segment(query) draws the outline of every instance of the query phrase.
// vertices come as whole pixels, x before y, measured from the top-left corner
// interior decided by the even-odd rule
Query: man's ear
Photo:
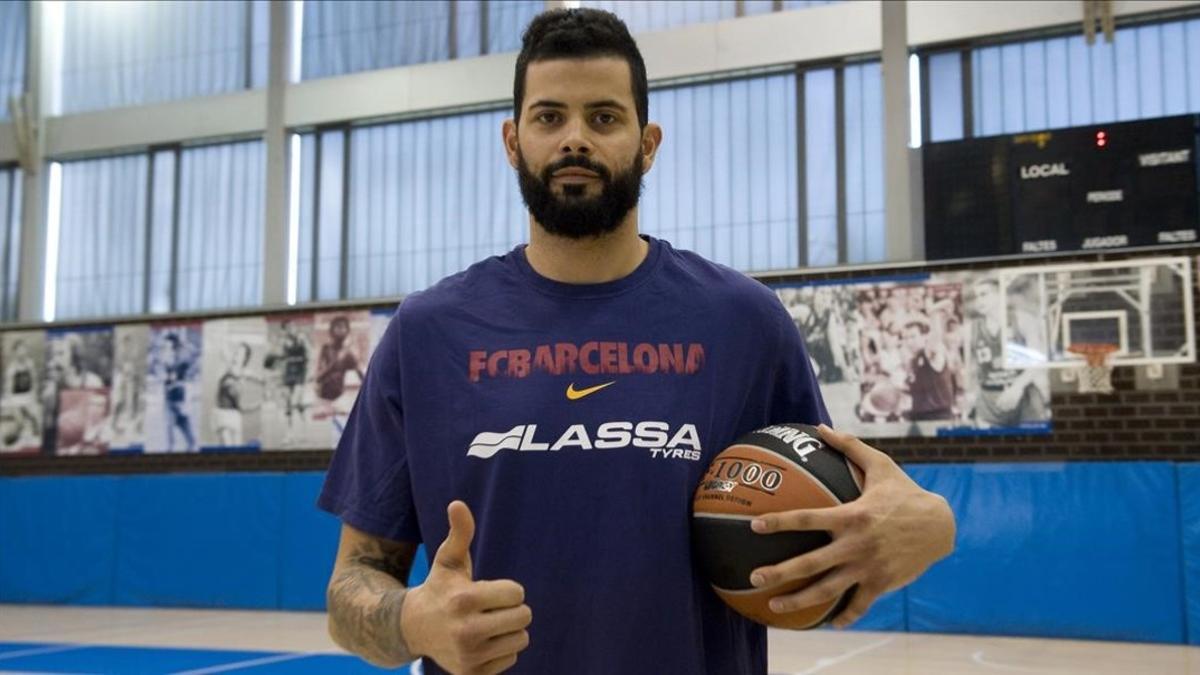
[[[648,173],[653,165],[658,150],[661,146],[663,135],[661,127],[655,123],[650,122],[646,126],[642,131],[641,148],[643,163],[643,174]]]
[[[517,127],[516,120],[509,118],[502,123],[502,140],[509,163],[512,168],[516,169],[518,165],[518,148]]]

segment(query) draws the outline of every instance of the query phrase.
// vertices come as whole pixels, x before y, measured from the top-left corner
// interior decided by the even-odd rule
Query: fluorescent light
[[[561,5],[565,8],[580,8],[582,5],[582,0],[564,0]]]
[[[291,16],[291,63],[290,82],[301,82],[302,70],[302,59],[303,21],[304,4],[303,0],[293,0]]]
[[[59,254],[59,246],[61,207],[61,193],[62,167],[60,163],[54,162],[50,166],[47,195],[47,229],[43,305],[43,321],[54,322],[56,307],[56,282]]]
[[[922,118],[920,80],[920,60],[918,54],[911,54],[909,60],[909,92],[910,114],[910,139],[909,148],[919,148],[922,144]]]
[[[292,134],[289,153],[290,175],[288,190],[289,198],[288,221],[288,236],[287,305],[295,305],[297,301],[298,281],[298,246],[299,232],[301,179],[301,138],[299,134]]]

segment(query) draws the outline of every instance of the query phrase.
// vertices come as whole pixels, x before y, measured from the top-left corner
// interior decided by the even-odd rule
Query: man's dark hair
[[[522,48],[517,58],[514,83],[514,118],[519,124],[525,91],[526,70],[531,62],[550,59],[571,58],[590,58],[610,56],[623,59],[629,64],[633,94],[640,127],[644,128],[648,121],[648,86],[645,65],[636,44],[624,23],[611,12],[587,8],[549,10],[535,17],[523,33]]]

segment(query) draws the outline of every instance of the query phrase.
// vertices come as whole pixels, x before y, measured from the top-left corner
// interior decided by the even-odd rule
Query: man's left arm
[[[860,619],[881,595],[913,582],[933,564],[953,552],[956,528],[954,515],[944,497],[918,487],[890,457],[849,434],[837,432],[827,426],[819,426],[822,438],[860,467],[865,474],[863,494],[855,501],[829,508],[796,510],[763,515],[752,522],[753,531],[763,534],[785,531],[823,530],[833,535],[831,544],[775,565],[759,568],[750,575],[754,587],[770,587],[794,580],[821,576],[818,581],[800,591],[771,599],[770,608],[777,612],[787,612],[836,599],[853,586],[858,587],[847,607],[832,622],[841,629]]]

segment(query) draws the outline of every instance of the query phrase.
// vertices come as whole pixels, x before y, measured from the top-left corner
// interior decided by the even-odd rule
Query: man
[[[970,323],[970,354],[974,363],[974,377],[978,392],[973,402],[973,414],[977,425],[984,428],[1018,427],[1022,422],[1034,422],[1047,419],[1048,398],[1048,381],[1045,372],[1030,368],[1022,370],[1005,368],[1002,344],[1002,323],[1005,311],[997,280],[993,277],[984,277],[974,284],[972,310],[974,317]],[[1013,337],[1013,342],[1022,343],[1041,354],[1045,352],[1036,318],[1027,312],[1013,311],[1012,321],[1017,333]]]
[[[938,328],[943,318],[935,316],[932,321],[921,318],[913,318],[904,327],[904,344],[908,363],[906,384],[911,400],[911,407],[906,417],[913,422],[952,419],[955,396],[953,374],[949,367],[942,331]]]
[[[304,386],[308,378],[309,344],[305,336],[299,332],[291,319],[285,319],[281,323],[282,332],[279,337],[278,352],[266,355],[264,366],[269,369],[277,366],[281,369],[280,382],[286,420],[286,429],[283,444],[289,447],[294,441],[294,427],[302,424],[304,412],[306,408]]]
[[[337,433],[342,433],[344,426],[340,418],[346,415],[346,404],[338,405],[338,401],[343,398],[347,389],[345,381],[348,373],[352,372],[356,374],[360,383],[365,376],[359,365],[359,357],[349,339],[351,330],[349,318],[344,315],[338,315],[331,319],[329,329],[330,341],[321,346],[319,353],[316,380],[317,395],[322,401]]]
[[[43,415],[46,422],[43,427],[43,453],[56,453],[59,446],[58,431],[58,420],[61,409],[61,394],[66,391],[87,389],[92,390],[106,387],[103,379],[95,372],[85,353],[84,338],[78,333],[68,332],[52,336],[47,340],[49,353],[46,366],[46,375],[42,384]]]
[[[544,12],[526,30],[514,80],[514,118],[503,123],[503,143],[530,212],[530,244],[479,263],[405,300],[382,338],[332,463],[319,504],[343,519],[340,547],[327,592],[331,634],[338,643],[377,664],[395,666],[421,655],[427,673],[738,673],[766,673],[766,630],[727,610],[690,562],[690,500],[709,460],[740,434],[775,421],[828,421],[800,335],[780,303],[766,286],[653,238],[638,236],[637,206],[642,174],[652,166],[663,130],[648,121],[646,75],[641,56],[623,24],[605,11],[574,9]],[[830,429],[825,436],[866,468],[868,492],[853,505],[818,511],[769,514],[753,527],[760,532],[818,529],[834,532],[834,542],[814,553],[755,571],[751,583],[770,588],[799,577],[829,573],[808,590],[776,598],[778,611],[815,603],[858,584],[855,600],[837,620],[844,624],[860,616],[880,593],[908,582],[952,548],[953,520],[944,500],[921,490],[883,455]],[[438,549],[424,584],[403,587],[418,540]]]
[[[126,333],[121,338],[117,351],[113,382],[113,392],[114,408],[110,419],[111,433],[111,443],[117,447],[125,447],[136,444],[141,445],[144,405],[143,399],[145,351],[137,348],[133,335]]]
[[[245,442],[243,434],[244,387],[247,382],[263,384],[262,380],[249,373],[253,350],[248,342],[240,341],[234,344],[225,353],[226,366],[218,381],[213,417],[213,428],[219,445],[223,447],[241,447]]]
[[[5,367],[3,396],[5,413],[15,418],[15,427],[10,436],[5,438],[5,449],[21,449],[37,441],[30,441],[40,436],[41,428],[38,414],[36,366],[26,347],[24,339],[16,339],[11,346],[11,354]]]
[[[193,379],[196,362],[196,356],[178,333],[172,331],[166,334],[164,340],[170,349],[161,362],[166,410],[166,428],[167,452],[174,452],[176,429],[181,434],[186,445],[186,452],[195,452],[196,443],[189,406],[187,385]]]

